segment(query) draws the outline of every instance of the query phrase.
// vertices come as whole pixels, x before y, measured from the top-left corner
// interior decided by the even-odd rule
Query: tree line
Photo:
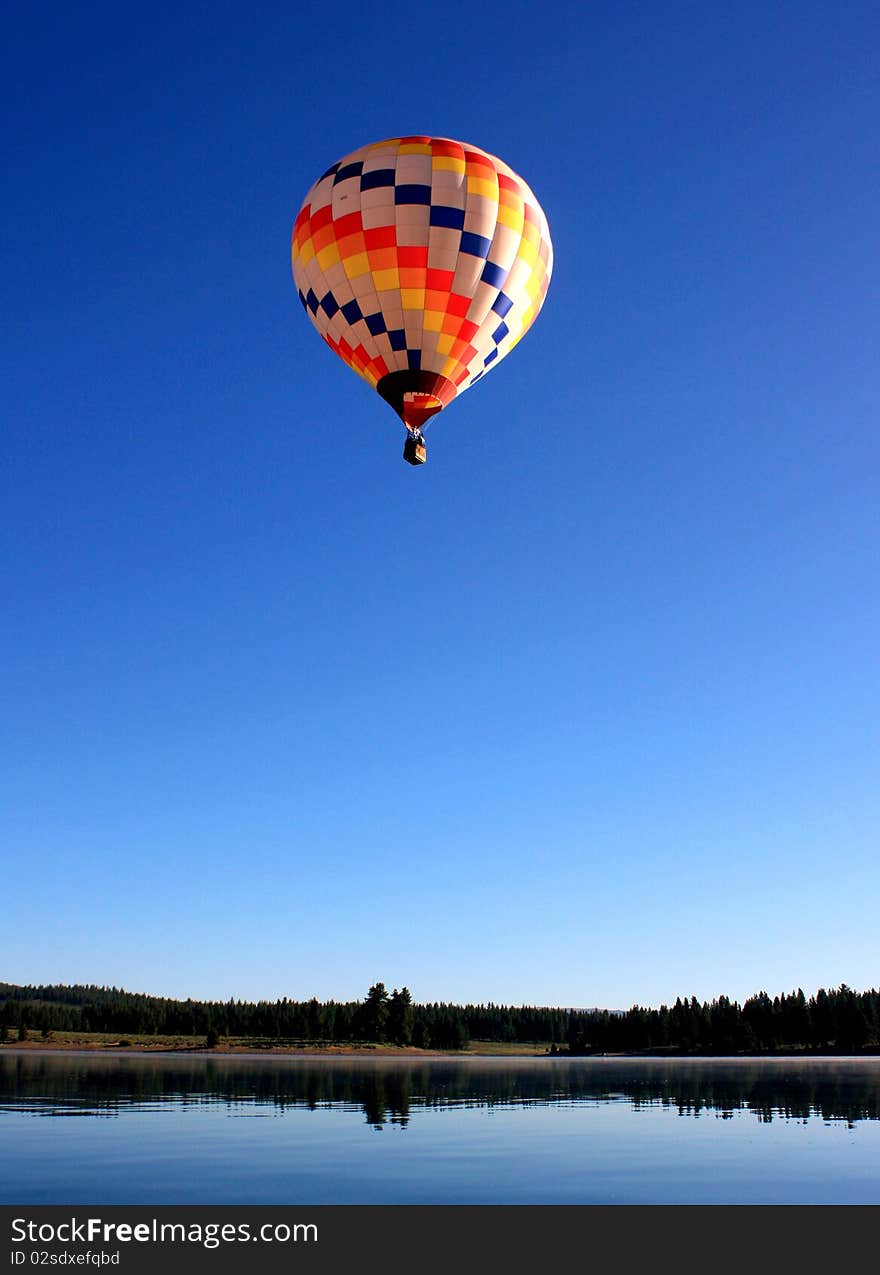
[[[203,1035],[215,1043],[222,1037],[289,1039],[317,1044],[380,1043],[446,1050],[464,1049],[471,1040],[514,1044],[547,1043],[552,1053],[669,1052],[720,1054],[807,1050],[848,1053],[880,1047],[880,991],[857,992],[845,985],[833,990],[820,989],[808,999],[802,990],[772,998],[763,991],[740,1003],[722,996],[710,1002],[678,998],[673,1005],[620,1011],[487,1004],[415,1003],[406,987],[389,992],[383,982],[376,982],[361,1002],[280,999],[270,1002],[176,1000],[129,992],[116,987],[69,985],[18,986],[0,983],[0,1030],[5,1041],[32,1032],[47,1035],[53,1031],[119,1033],[129,1035]]]
[[[0,1032],[7,1041],[24,1031],[44,1035],[54,1031],[116,1033],[135,1035],[230,1037],[285,1039],[317,1043],[386,1043],[443,1049],[462,1049],[470,1039],[459,1007],[442,1003],[415,1005],[406,986],[389,994],[384,984],[378,981],[361,1002],[297,1001],[286,998],[271,1002],[175,1000],[96,985],[59,985],[19,986],[0,982]]]
[[[880,991],[857,992],[844,984],[833,990],[820,989],[808,999],[802,990],[771,998],[765,991],[746,999],[742,1005],[723,996],[709,1002],[678,998],[673,1005],[652,1009],[635,1006],[619,1016],[597,1010],[582,1023],[572,1023],[567,1044],[570,1053],[670,1051],[711,1054],[757,1053],[802,1050],[851,1053],[880,1046]]]

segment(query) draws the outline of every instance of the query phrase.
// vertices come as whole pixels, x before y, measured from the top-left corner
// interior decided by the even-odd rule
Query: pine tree
[[[363,1035],[365,1039],[381,1043],[385,1041],[386,1025],[388,1014],[388,994],[383,982],[377,982],[370,989],[363,1007],[362,1021],[363,1025]]]
[[[404,986],[399,992],[395,988],[392,994],[388,1009],[387,1030],[389,1039],[395,1044],[403,1046],[409,1045],[412,1039],[413,1029],[413,1010],[411,993]]]

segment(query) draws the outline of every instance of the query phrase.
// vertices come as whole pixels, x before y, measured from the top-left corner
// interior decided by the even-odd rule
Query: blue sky
[[[875,4],[511,4],[491,11],[455,2],[420,6],[173,5],[18,8],[10,17],[3,75],[7,229],[2,252],[2,549],[0,839],[7,862],[0,979],[98,982],[175,996],[358,998],[375,979],[410,986],[416,998],[613,1006],[878,981],[880,758],[878,447],[878,11]],[[402,428],[387,406],[323,346],[300,309],[288,268],[290,227],[308,186],[331,163],[363,143],[418,131],[464,139],[502,157],[530,183],[548,215],[557,260],[545,308],[515,353],[433,424],[428,466],[415,471],[401,461]]]

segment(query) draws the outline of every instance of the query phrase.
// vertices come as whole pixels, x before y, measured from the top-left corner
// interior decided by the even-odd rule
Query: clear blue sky
[[[3,414],[0,837],[5,863],[1,979],[95,982],[184,997],[360,997],[375,979],[411,987],[415,998],[603,1005],[880,983],[880,652],[878,7],[876,3],[442,4],[15,6],[4,26]],[[501,156],[532,185],[549,218],[557,262],[544,312],[510,358],[436,421],[424,470],[404,465],[400,422],[320,341],[303,314],[289,274],[290,227],[308,186],[332,162],[364,143],[416,131],[465,139]]]

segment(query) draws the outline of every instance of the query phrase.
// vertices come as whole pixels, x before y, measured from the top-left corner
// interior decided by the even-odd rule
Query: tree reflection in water
[[[444,1108],[629,1103],[634,1110],[661,1106],[693,1118],[709,1112],[728,1120],[737,1112],[751,1112],[764,1124],[776,1119],[855,1122],[880,1119],[880,1058],[726,1059],[395,1059],[150,1055],[133,1056],[35,1053],[4,1048],[0,1056],[0,1110],[25,1112],[38,1116],[113,1116],[128,1108],[148,1109],[157,1106],[225,1105],[231,1109],[269,1108],[280,1114],[291,1107],[344,1109],[356,1114],[376,1130],[388,1123],[404,1126],[420,1111]]]

